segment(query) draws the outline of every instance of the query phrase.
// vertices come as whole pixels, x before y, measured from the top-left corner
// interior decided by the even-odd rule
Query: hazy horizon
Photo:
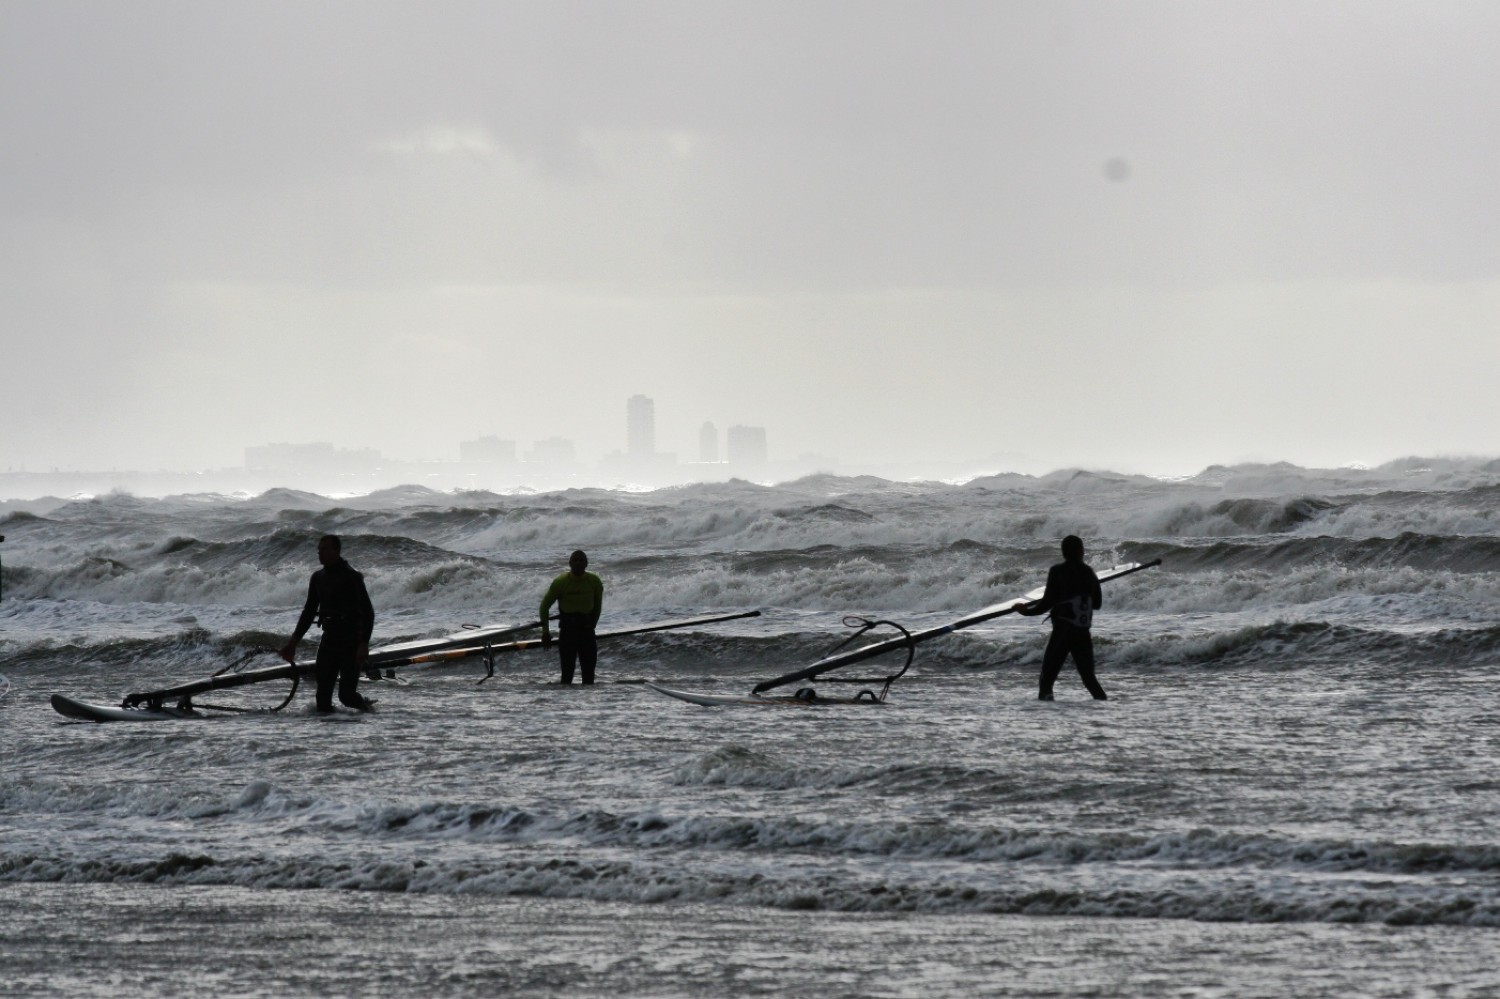
[[[851,466],[978,462],[1002,454],[1044,465],[1170,475],[1250,461],[1332,468],[1424,455],[1500,455],[1492,386],[1500,366],[1500,112],[1499,7],[1482,3],[1328,2],[721,2],[244,2],[12,0],[0,7],[0,119],[8,140],[0,155],[0,311],[10,383],[0,403],[0,468],[224,469],[241,465],[247,445],[325,442],[405,460],[455,460],[459,440],[571,438],[587,463],[625,447],[625,400],[639,392],[655,399],[658,450],[693,458],[701,424],[765,426],[775,460],[816,452]]]
[[[1374,465],[1306,466],[1275,460],[1214,463],[1190,470],[1169,472],[1109,465],[1050,465],[1017,454],[969,462],[900,462],[864,464],[775,458],[763,464],[679,463],[650,471],[625,464],[581,462],[569,467],[521,461],[488,467],[476,462],[386,459],[368,468],[306,466],[267,469],[238,466],[195,469],[41,469],[0,471],[0,512],[31,509],[27,504],[119,494],[144,498],[199,495],[256,496],[282,489],[338,498],[422,488],[438,494],[484,493],[507,494],[553,493],[573,489],[646,491],[741,481],[761,486],[788,485],[826,475],[849,483],[872,476],[892,482],[962,484],[994,477],[1071,484],[1076,474],[1232,487],[1259,492],[1426,488],[1468,488],[1500,470],[1500,457],[1485,455],[1402,455]]]

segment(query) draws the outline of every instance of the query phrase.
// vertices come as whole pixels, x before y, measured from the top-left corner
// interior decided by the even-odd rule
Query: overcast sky
[[[773,458],[818,451],[851,462],[1021,454],[1035,461],[1172,475],[1245,459],[1336,465],[1418,454],[1500,454],[1500,5],[1491,0],[1152,2],[558,2],[487,0],[227,2],[0,0],[0,323],[6,379],[0,398],[0,469],[217,468],[241,464],[246,444],[325,441],[402,458],[456,459],[460,439],[571,437],[586,462],[625,447],[625,400],[638,392],[655,398],[659,449],[695,458],[701,423],[764,425]]]

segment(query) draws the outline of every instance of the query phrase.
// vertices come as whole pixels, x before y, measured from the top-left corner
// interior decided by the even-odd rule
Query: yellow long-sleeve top
[[[549,632],[548,617],[552,603],[557,603],[560,614],[587,613],[591,618],[591,625],[596,625],[602,610],[603,586],[601,578],[594,573],[586,571],[579,575],[569,571],[560,575],[553,580],[541,601],[540,616],[544,633]]]

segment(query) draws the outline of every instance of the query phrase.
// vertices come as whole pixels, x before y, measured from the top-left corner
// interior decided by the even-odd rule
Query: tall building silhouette
[[[638,394],[628,399],[626,408],[627,426],[627,457],[633,461],[648,462],[654,459],[656,452],[654,424],[654,402],[651,398]]]
[[[730,465],[741,466],[764,465],[768,459],[768,452],[765,429],[761,427],[737,426],[729,427],[727,434],[727,458]]]
[[[700,446],[699,461],[706,463],[717,463],[719,459],[718,433],[715,426],[711,421],[704,423],[700,431],[699,440]]]
[[[504,464],[514,464],[517,457],[516,442],[509,440],[504,440],[492,435],[486,435],[473,440],[461,441],[459,445],[460,451],[460,460],[464,462],[486,462]]]

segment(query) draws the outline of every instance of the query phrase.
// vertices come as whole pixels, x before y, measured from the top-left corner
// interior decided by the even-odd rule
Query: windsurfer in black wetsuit
[[[1069,535],[1060,543],[1064,561],[1051,567],[1043,597],[1037,602],[1017,608],[1018,613],[1027,616],[1037,616],[1050,611],[1053,629],[1046,647],[1040,677],[1039,700],[1053,701],[1053,687],[1065,660],[1070,653],[1083,683],[1095,700],[1107,700],[1107,695],[1095,676],[1095,662],[1090,629],[1093,612],[1102,606],[1101,586],[1094,570],[1083,561],[1084,545],[1080,537]]]
[[[332,696],[336,686],[341,704],[365,712],[375,703],[359,694],[357,689],[360,671],[368,654],[368,644],[373,629],[374,611],[361,574],[353,569],[341,556],[341,539],[335,535],[327,535],[318,540],[317,551],[322,568],[312,573],[306,602],[293,635],[278,653],[289,663],[294,662],[297,645],[316,619],[322,629],[316,660],[316,710],[321,713],[333,712]]]

